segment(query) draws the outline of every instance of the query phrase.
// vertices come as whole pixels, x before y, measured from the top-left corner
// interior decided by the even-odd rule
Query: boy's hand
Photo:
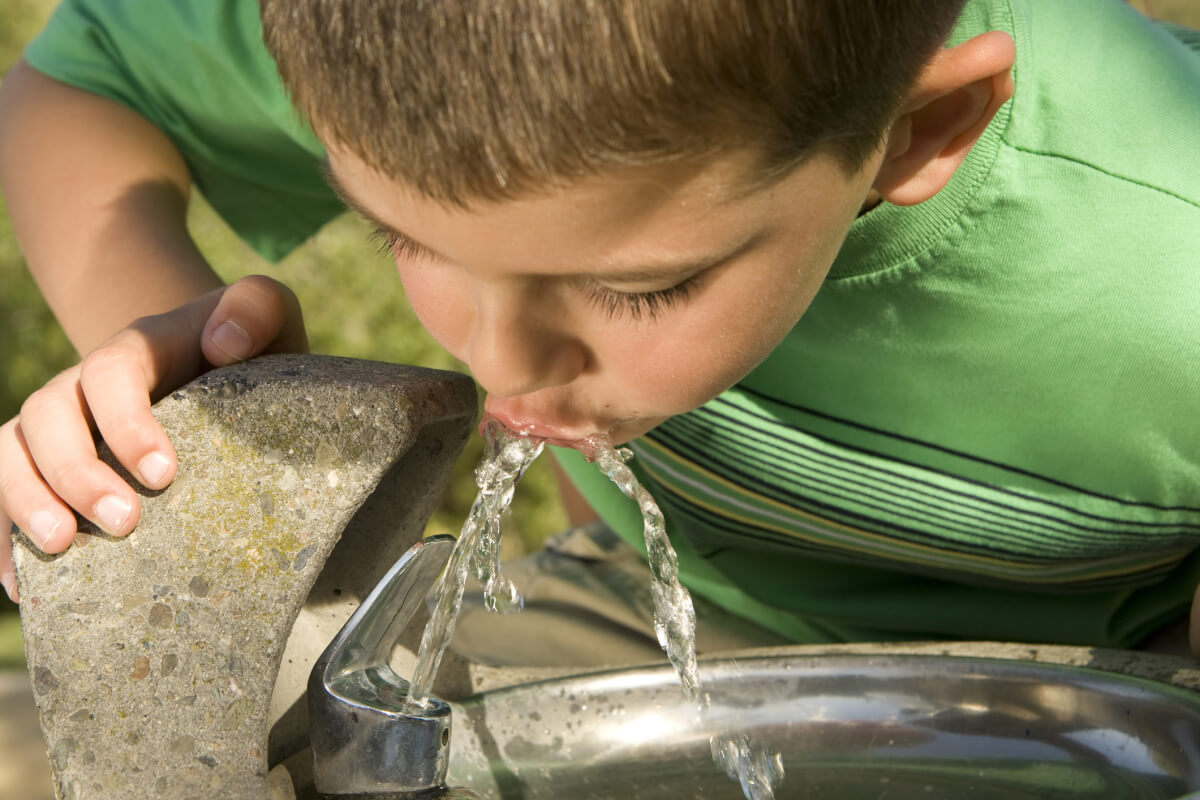
[[[59,553],[69,546],[77,533],[74,510],[112,535],[123,536],[135,529],[140,513],[139,495],[96,455],[94,435],[102,437],[120,463],[148,489],[163,489],[174,479],[177,459],[168,438],[151,413],[151,403],[212,367],[231,364],[265,352],[306,352],[307,343],[298,301],[288,288],[269,278],[253,276],[204,295],[168,313],[139,319],[85,357],[82,362],[58,375],[25,401],[18,416],[0,427],[0,582],[13,600],[17,600],[10,531],[13,521],[46,553]]]

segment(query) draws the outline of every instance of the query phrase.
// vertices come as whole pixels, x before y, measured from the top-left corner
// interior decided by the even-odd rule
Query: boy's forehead
[[[552,203],[603,204],[620,195],[623,206],[633,201],[637,206],[659,203],[668,198],[691,204],[716,207],[729,205],[768,188],[771,181],[764,180],[759,155],[744,151],[731,151],[709,158],[672,161],[614,168],[610,171],[548,183],[538,190],[529,191],[515,198],[469,200],[461,206],[467,210],[482,211],[512,203],[529,204],[545,201]],[[368,211],[380,201],[390,197],[398,197],[410,202],[438,204],[401,178],[385,175],[354,154],[330,146],[324,168],[325,176],[331,186],[347,204],[359,211]]]
[[[463,207],[439,203],[375,169],[356,156],[330,148],[327,179],[347,203],[377,227],[448,262],[470,265],[494,273],[663,275],[684,272],[718,262],[767,239],[771,232],[797,220],[822,218],[824,205],[842,206],[837,194],[850,188],[837,162],[803,164],[777,183],[746,189],[757,160],[749,154],[733,154],[703,162],[664,164],[626,169],[589,177],[510,200],[485,200]]]

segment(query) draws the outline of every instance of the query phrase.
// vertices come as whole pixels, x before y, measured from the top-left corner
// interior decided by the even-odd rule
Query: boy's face
[[[630,168],[514,200],[475,203],[467,210],[440,205],[372,169],[355,156],[330,148],[331,179],[349,203],[379,226],[387,237],[410,303],[426,328],[449,352],[467,364],[487,393],[486,410],[519,431],[572,442],[594,433],[607,433],[617,445],[648,431],[669,417],[695,408],[736,383],[767,356],[800,318],[820,286],[850,226],[866,200],[879,158],[851,176],[829,155],[814,156],[776,183],[752,189],[748,180],[755,160],[748,154],[732,154],[698,164]]]

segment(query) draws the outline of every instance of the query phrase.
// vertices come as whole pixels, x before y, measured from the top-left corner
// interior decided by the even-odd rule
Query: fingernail
[[[61,523],[56,514],[43,510],[37,510],[30,516],[28,526],[28,533],[40,549],[44,549],[59,527]]]
[[[19,602],[19,596],[17,587],[15,574],[10,572],[0,575],[0,583],[9,597],[14,603]]]
[[[161,484],[170,466],[168,458],[163,454],[156,451],[145,456],[138,462],[138,469],[144,483],[148,486],[156,487]]]
[[[248,358],[251,354],[252,342],[247,332],[234,322],[230,320],[223,323],[216,328],[212,335],[212,341],[215,346],[224,353],[234,359],[241,360]]]
[[[116,495],[107,495],[95,504],[94,511],[95,517],[103,529],[111,533],[121,530],[131,511],[131,504],[126,500]]]

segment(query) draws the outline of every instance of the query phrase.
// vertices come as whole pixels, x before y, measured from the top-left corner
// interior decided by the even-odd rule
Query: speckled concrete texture
[[[16,549],[23,629],[32,682],[59,798],[116,800],[157,798],[270,797],[268,729],[273,750],[291,752],[304,745],[303,686],[313,660],[387,568],[420,534],[474,421],[477,403],[473,383],[464,375],[320,356],[270,356],[211,372],[156,404],[155,411],[179,453],[179,477],[166,491],[143,494],[143,519],[130,537],[116,540],[85,524],[75,546],[55,557],[44,556],[24,540]]]

